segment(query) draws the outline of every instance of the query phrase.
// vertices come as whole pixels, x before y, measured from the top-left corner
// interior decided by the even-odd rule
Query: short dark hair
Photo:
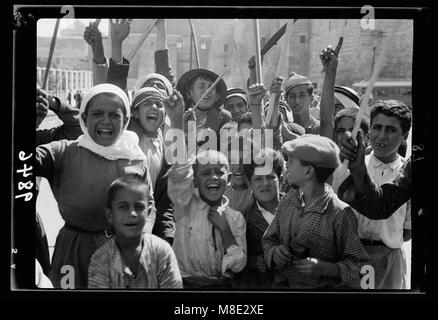
[[[217,79],[207,74],[203,73],[199,73],[197,74],[188,80],[188,84],[187,88],[190,90],[191,90],[195,82],[200,79],[203,80],[205,80],[213,82]]]
[[[254,174],[256,166],[257,167],[263,166],[263,164],[255,164],[255,158],[269,156],[273,158],[273,171],[279,179],[283,171],[284,166],[285,162],[281,152],[269,148],[261,149],[258,154],[251,158],[251,164],[244,164],[243,167],[244,172],[249,181],[251,181],[251,178]]]
[[[344,108],[335,115],[334,120],[334,128],[336,129],[337,126],[340,121],[343,117],[348,117],[354,120],[355,122],[359,109],[353,108]],[[362,119],[360,127],[361,127],[362,131],[366,134],[370,131],[369,130],[370,125],[367,117],[365,115]]]
[[[314,169],[317,181],[322,184],[326,182],[331,175],[332,175],[335,170],[335,168],[330,168],[320,167],[315,165],[310,162],[299,159],[300,162],[302,166],[312,166]]]
[[[396,100],[378,100],[373,106],[370,113],[371,123],[372,124],[375,117],[380,113],[385,115],[389,117],[396,117],[400,122],[403,134],[408,133],[411,127],[412,115],[410,110],[403,102]]]
[[[137,174],[128,174],[114,180],[111,184],[108,190],[107,195],[107,208],[111,208],[112,201],[113,201],[118,191],[123,190],[121,189],[132,187],[145,186],[147,189],[146,195],[149,196],[149,185],[141,175]]]

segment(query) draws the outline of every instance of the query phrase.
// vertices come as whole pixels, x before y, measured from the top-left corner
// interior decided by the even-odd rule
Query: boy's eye
[[[126,203],[122,203],[118,205],[117,208],[121,210],[124,210],[128,208],[128,205]]]
[[[136,205],[135,203],[135,207],[134,205],[136,211],[144,211],[146,207],[143,203],[137,203]]]

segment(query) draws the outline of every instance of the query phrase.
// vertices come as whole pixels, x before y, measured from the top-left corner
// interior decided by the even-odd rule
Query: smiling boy
[[[290,109],[292,110],[294,122],[302,126],[305,130],[306,134],[319,134],[320,121],[313,117],[310,112],[310,107],[312,103],[313,85],[309,78],[294,73],[290,78],[284,81],[285,97]]]
[[[112,183],[108,191],[108,195],[106,212],[108,221],[112,227],[115,235],[96,251],[91,258],[88,273],[88,288],[94,288],[182,288],[181,276],[175,256],[169,244],[165,241],[154,235],[144,232],[144,229],[149,211],[148,195],[149,187],[141,176],[130,174],[117,179]]]
[[[231,288],[233,274],[241,271],[246,263],[246,240],[245,235],[246,225],[242,214],[228,207],[228,200],[224,195],[228,177],[228,161],[224,154],[214,150],[206,150],[198,153],[195,164],[182,165],[174,164],[169,171],[168,178],[168,194],[174,205],[174,214],[176,225],[176,230],[173,248],[177,257],[185,288]]]
[[[223,125],[232,119],[231,113],[222,107],[225,101],[227,93],[227,88],[225,82],[221,79],[205,98],[200,102],[196,110],[197,130],[208,128],[212,129],[218,134]],[[216,73],[207,69],[192,69],[183,74],[178,81],[176,88],[184,97],[186,109],[193,108],[203,95],[211,86],[218,77]]]

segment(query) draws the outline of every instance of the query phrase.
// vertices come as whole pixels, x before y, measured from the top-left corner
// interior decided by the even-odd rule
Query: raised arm
[[[42,89],[37,89],[37,115],[38,113],[38,105],[47,104],[48,108],[54,112],[63,123],[62,125],[48,129],[37,130],[36,135],[36,139],[37,145],[44,144],[63,139],[70,140],[76,140],[82,133],[79,122],[79,109],[72,106],[66,103],[62,103],[57,97],[49,95]],[[45,103],[41,103],[42,100]]]
[[[169,62],[169,57],[168,53],[167,40],[166,24],[165,19],[159,19],[156,24],[157,32],[156,51],[154,55],[156,72],[157,73],[161,74],[167,78],[171,83],[174,88],[176,86],[175,77],[172,72],[172,69]]]
[[[130,27],[131,19],[110,19],[111,33],[111,46],[112,50],[106,82],[119,86],[122,89],[126,91],[127,89],[127,80],[129,72],[129,61],[123,58],[122,49],[122,45],[124,40],[128,37],[130,31]]]
[[[107,77],[108,63],[106,58],[104,54],[104,51],[101,32],[99,30],[96,22],[90,22],[86,28],[83,35],[84,39],[90,46],[92,50],[93,57],[91,63],[92,63],[93,85],[96,85],[105,82]]]
[[[384,184],[379,187],[372,181],[368,173],[364,160],[365,148],[361,136],[360,130],[357,137],[358,142],[358,146],[356,147],[350,132],[346,132],[342,144],[340,156],[349,160],[349,168],[351,175],[339,186],[338,193],[340,199],[346,202],[363,215],[370,219],[378,220],[390,217],[394,211],[411,198],[411,187],[412,183],[411,174],[411,158],[408,159],[394,180],[390,183]]]
[[[336,77],[336,73],[338,62],[338,56],[342,45],[343,39],[341,36],[336,47],[334,51],[330,46],[323,50],[319,56],[320,56],[325,73],[323,88],[321,97],[320,108],[320,135],[328,138],[333,140],[334,126],[333,122],[334,110],[334,90]]]

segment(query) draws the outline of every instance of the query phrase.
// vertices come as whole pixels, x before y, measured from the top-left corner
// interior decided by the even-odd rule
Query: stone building
[[[335,46],[340,35],[344,34],[344,43],[340,56],[337,78],[337,84],[346,85],[369,78],[383,41],[389,35],[392,20],[376,20],[375,30],[363,30],[360,26],[360,20],[334,19],[298,19],[292,25],[292,29],[265,55],[263,63],[263,81],[268,88],[276,73],[286,78],[291,72],[307,75],[317,84],[317,91],[321,90],[323,78],[321,63],[318,55],[323,48],[330,44]],[[220,75],[226,66],[230,68],[223,78],[229,87],[244,86],[249,73],[247,66],[249,58],[255,51],[253,20],[249,19],[192,19],[198,42],[200,67],[212,69]],[[91,50],[82,37],[85,26],[78,22],[70,29],[61,30],[56,45],[53,60],[55,66],[67,69],[91,70],[90,64]],[[413,33],[413,20],[404,20],[389,50],[380,78],[397,79],[410,79],[412,75]],[[167,19],[166,23],[170,62],[176,77],[196,66],[193,43],[192,46],[189,19]],[[156,45],[156,29],[154,28],[132,61],[128,81],[128,87],[134,86],[138,77],[155,71],[154,56]],[[134,19],[131,25],[131,33],[124,43],[123,54],[127,56],[153,19]],[[261,46],[288,20],[283,19],[260,19]],[[44,66],[48,55],[51,37],[39,37],[37,51],[39,66]],[[105,36],[103,40],[106,57],[111,56],[109,36]],[[283,65],[279,66],[281,52],[288,42]]]

